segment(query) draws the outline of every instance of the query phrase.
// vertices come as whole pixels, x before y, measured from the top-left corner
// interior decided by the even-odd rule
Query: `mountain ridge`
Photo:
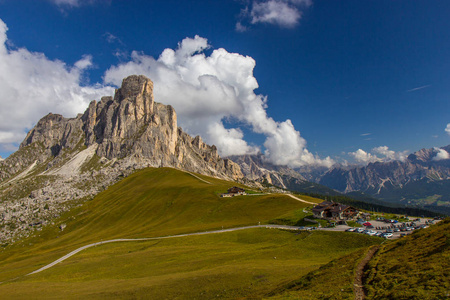
[[[356,192],[361,192],[372,197],[388,202],[399,203],[418,206],[422,206],[435,211],[450,212],[450,197],[448,197],[448,191],[450,191],[450,160],[447,158],[440,158],[438,154],[442,152],[447,153],[450,151],[450,145],[439,148],[422,149],[409,155],[404,161],[375,162],[367,165],[353,168],[335,168],[327,172],[317,179],[317,182],[345,194],[350,194]]]
[[[30,228],[43,225],[81,202],[89,199],[115,182],[139,169],[150,167],[170,167],[229,180],[240,180],[243,176],[239,166],[230,160],[221,158],[216,147],[207,145],[199,136],[191,137],[178,126],[176,112],[170,105],[164,105],[154,101],[152,81],[143,75],[133,75],[124,79],[121,87],[116,90],[114,97],[102,97],[100,101],[92,101],[84,113],[72,118],[50,113],[42,118],[28,133],[18,150],[0,163],[0,196],[3,204],[0,208],[0,242],[12,241],[23,234],[28,234]]]

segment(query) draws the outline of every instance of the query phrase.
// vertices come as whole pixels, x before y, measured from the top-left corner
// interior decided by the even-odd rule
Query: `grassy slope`
[[[430,228],[418,231],[407,237],[393,241],[387,241],[369,263],[365,273],[365,287],[367,291],[366,299],[447,299],[450,293],[450,218]],[[348,255],[338,258],[298,279],[281,286],[266,295],[269,299],[354,299],[353,286],[356,266],[365,255],[367,248],[363,248]]]
[[[432,227],[416,232],[409,236],[383,246],[369,264],[368,269],[365,275],[367,278],[366,284],[368,287],[368,299],[447,299],[450,294],[450,218],[447,219]]]
[[[155,299],[200,299],[253,297],[260,298],[278,286],[297,278],[317,268],[332,259],[350,252],[359,247],[372,245],[376,240],[367,236],[356,239],[350,234],[340,233],[318,232],[297,234],[285,231],[262,229],[254,229],[244,231],[159,241],[111,244],[90,249],[48,271],[0,286],[0,292],[4,298],[57,298],[62,294],[76,298],[86,297],[96,299],[145,297]]]
[[[5,298],[59,298],[62,293],[78,298],[141,297],[147,295],[157,298],[212,298],[218,296],[222,298],[250,296],[261,297],[277,287],[300,277],[335,258],[366,246],[380,242],[375,238],[345,233],[318,232],[297,234],[279,230],[256,229],[243,231],[157,241],[117,243],[91,248],[42,273],[0,284],[0,294]],[[57,222],[20,244],[8,247],[0,253],[0,281],[24,275],[85,244],[106,239],[161,236],[261,223],[302,209],[305,204],[283,195],[243,196],[223,199],[217,196],[235,183],[201,176],[214,184],[207,184],[186,173],[171,169],[163,168],[140,171],[109,188],[90,201],[66,214]],[[57,227],[62,223],[68,224],[62,233]]]
[[[215,229],[261,223],[294,209],[301,209],[305,204],[283,195],[271,195],[224,198],[219,198],[219,194],[227,190],[233,183],[206,177],[212,184],[207,184],[186,173],[168,168],[160,169],[148,169],[137,172],[101,193],[92,200],[64,215],[53,225],[48,226],[33,237],[13,246],[9,246],[0,252],[0,281],[27,273],[83,245],[107,239],[161,236]],[[68,225],[62,233],[58,226],[63,223]]]
[[[368,248],[364,248],[334,260],[316,270],[311,272],[299,279],[291,282],[283,286],[279,287],[266,296],[271,299],[300,299],[305,300],[328,299],[354,299],[353,285],[355,276],[354,271],[359,262],[364,256]]]

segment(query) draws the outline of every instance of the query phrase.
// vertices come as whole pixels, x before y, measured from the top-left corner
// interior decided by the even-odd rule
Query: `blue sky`
[[[156,101],[174,105],[182,127],[192,134],[201,134],[207,142],[217,144],[224,154],[240,154],[261,151],[274,163],[296,167],[307,164],[329,165],[334,161],[357,161],[361,163],[378,160],[403,159],[407,152],[450,144],[450,137],[445,130],[450,121],[449,108],[450,84],[450,1],[381,0],[375,1],[264,0],[246,1],[220,0],[176,1],[24,0],[0,0],[0,18],[5,25],[0,68],[0,144],[0,154],[3,158],[16,148],[28,130],[49,111],[71,117],[82,111],[88,101],[113,92],[111,86],[120,84],[120,78],[133,71],[159,76],[165,72],[173,77],[150,78],[160,85]],[[175,65],[159,58],[165,49],[174,49]],[[220,89],[234,100],[219,97],[216,89]],[[229,64],[213,61],[212,56],[219,56]],[[183,58],[186,48],[195,51]],[[200,75],[206,80],[196,84]],[[164,90],[175,86],[179,91]],[[181,74],[186,69],[190,74]]]

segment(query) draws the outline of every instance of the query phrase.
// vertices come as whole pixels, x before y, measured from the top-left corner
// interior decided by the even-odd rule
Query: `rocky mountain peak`
[[[78,147],[84,146],[95,152],[99,158],[110,160],[120,159],[122,164],[139,168],[150,166],[169,166],[214,176],[237,179],[243,177],[239,167],[230,160],[220,158],[216,147],[207,145],[199,136],[193,138],[178,128],[176,112],[172,106],[155,102],[153,92],[153,82],[148,78],[142,75],[133,75],[123,79],[122,86],[115,91],[114,97],[102,97],[100,101],[91,101],[86,111],[75,118],[65,118],[61,115],[49,114],[41,119],[30,132],[19,148],[24,148],[35,143],[43,146],[40,157],[37,161],[48,161],[48,157],[62,159],[61,153],[69,151],[73,152]],[[28,158],[27,162],[19,163],[20,166],[28,164],[33,158]],[[46,169],[50,168],[54,165],[50,163]]]
[[[60,115],[51,113],[41,119],[29,133],[16,152],[0,162],[0,199],[6,204],[0,207],[0,242],[10,240],[29,231],[28,222],[11,231],[7,225],[24,216],[30,211],[37,211],[30,221],[34,224],[47,221],[69,209],[73,199],[88,199],[115,182],[139,169],[150,167],[171,167],[225,179],[237,180],[243,177],[240,167],[231,160],[221,158],[216,147],[208,145],[198,136],[194,138],[183,131],[177,124],[177,116],[174,108],[154,101],[153,82],[147,77],[134,75],[124,79],[120,88],[116,90],[114,97],[107,96],[98,101],[92,101],[84,113],[74,118],[66,118]]]
[[[148,78],[143,75],[133,75],[126,78],[122,80],[122,85],[116,92],[116,97],[119,102],[124,99],[131,98],[135,99],[143,96],[145,97],[149,97],[153,99],[153,82]]]
[[[431,160],[435,156],[437,151],[435,149],[431,148],[432,149],[422,149],[416,152],[411,154],[408,156],[408,160],[412,161],[413,162],[427,162]]]

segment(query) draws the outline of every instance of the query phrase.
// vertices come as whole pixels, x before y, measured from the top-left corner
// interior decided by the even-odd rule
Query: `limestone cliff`
[[[215,146],[206,145],[200,137],[192,138],[177,127],[177,116],[173,107],[154,102],[152,81],[144,76],[133,76],[123,79],[122,88],[117,89],[114,97],[104,97],[98,102],[94,100],[83,114],[71,119],[65,118],[59,115],[50,114],[41,119],[35,127],[30,131],[20,147],[25,148],[35,143],[42,145],[44,152],[38,159],[42,161],[49,157],[57,159],[61,151],[74,150],[81,143],[87,147],[96,146],[96,156],[110,160],[124,160],[123,165],[132,166],[136,169],[149,166],[157,167],[162,166],[168,166],[218,177],[232,179],[237,179],[243,177],[239,167],[230,160],[220,158]]]
[[[0,240],[12,242],[20,231],[52,219],[75,204],[77,199],[88,199],[105,188],[138,169],[149,167],[172,167],[225,179],[236,180],[243,177],[240,167],[231,160],[221,158],[216,147],[205,144],[199,136],[194,138],[185,133],[177,124],[177,116],[173,107],[154,102],[152,81],[144,76],[133,75],[124,79],[121,87],[116,90],[114,97],[104,97],[99,101],[92,101],[84,113],[72,118],[67,118],[51,113],[41,119],[29,133],[21,144],[19,150],[0,162],[0,196],[4,204],[0,209]]]

